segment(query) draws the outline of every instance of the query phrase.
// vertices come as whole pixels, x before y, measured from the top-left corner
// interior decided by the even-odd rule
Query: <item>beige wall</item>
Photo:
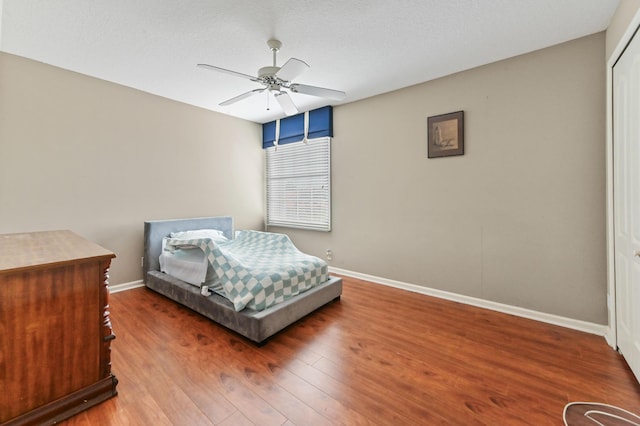
[[[621,0],[619,5],[611,20],[606,32],[606,57],[608,60],[614,51],[628,27],[633,17],[640,9],[640,1],[636,0]]]
[[[333,176],[333,232],[287,231],[300,249],[323,257],[326,248],[334,250],[331,265],[339,268],[601,324],[607,323],[605,227],[605,35],[599,34],[376,97],[334,108],[335,136],[332,145]],[[426,158],[426,117],[461,110],[465,112],[465,156],[433,159]]]
[[[333,172],[333,232],[327,233],[286,230],[301,249],[323,257],[326,248],[333,249],[335,267],[602,324],[606,323],[605,243],[604,72],[605,37],[602,33],[334,109]],[[6,54],[0,56],[0,233],[68,227],[116,252],[110,281],[115,284],[139,279],[143,220],[232,214],[238,228],[261,228],[263,208],[262,163],[259,126]],[[426,117],[464,109],[466,150],[464,157],[426,159]]]
[[[190,106],[4,53],[0,53],[0,233],[61,229],[70,229],[115,252],[117,257],[112,264],[110,282],[117,284],[141,279],[142,232],[144,220],[216,215],[233,215],[238,228],[262,228],[263,208],[261,130],[259,125]]]

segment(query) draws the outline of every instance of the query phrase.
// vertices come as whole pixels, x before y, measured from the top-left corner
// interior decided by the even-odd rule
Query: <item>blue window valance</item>
[[[332,106],[327,106],[308,112],[308,126],[307,139],[323,137],[333,137]],[[305,113],[293,115],[280,120],[279,137],[277,142],[279,145],[301,141],[304,139],[305,127]],[[273,146],[276,138],[276,121],[263,123],[263,148],[265,149]]]

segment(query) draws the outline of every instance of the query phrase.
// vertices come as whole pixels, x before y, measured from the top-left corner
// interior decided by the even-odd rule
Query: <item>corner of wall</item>
[[[633,26],[633,30],[638,27],[631,24],[637,21],[637,15],[640,14],[640,3],[636,0],[622,0],[611,19],[608,27],[606,30],[606,60],[609,61],[615,56],[617,57],[628,41],[631,37],[627,37],[627,33]]]

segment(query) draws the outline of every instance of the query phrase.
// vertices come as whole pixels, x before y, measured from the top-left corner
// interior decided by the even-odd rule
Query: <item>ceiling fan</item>
[[[346,93],[341,91],[296,83],[292,81],[310,66],[303,61],[292,57],[281,67],[276,66],[276,55],[283,44],[278,40],[271,39],[266,42],[273,54],[273,65],[260,68],[257,77],[207,64],[198,64],[197,66],[203,68],[228,74],[246,79],[262,84],[264,87],[249,91],[222,102],[218,105],[223,106],[230,105],[256,94],[262,93],[266,90],[273,95],[287,116],[297,114],[298,110],[287,91],[325,98],[338,101],[345,99]]]

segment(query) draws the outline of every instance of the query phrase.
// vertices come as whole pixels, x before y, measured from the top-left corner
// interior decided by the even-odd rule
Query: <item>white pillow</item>
[[[219,230],[211,229],[200,229],[198,230],[191,230],[178,232],[174,232],[170,233],[170,237],[173,238],[186,240],[202,238],[210,238],[220,242],[221,238],[227,240],[223,232]]]

